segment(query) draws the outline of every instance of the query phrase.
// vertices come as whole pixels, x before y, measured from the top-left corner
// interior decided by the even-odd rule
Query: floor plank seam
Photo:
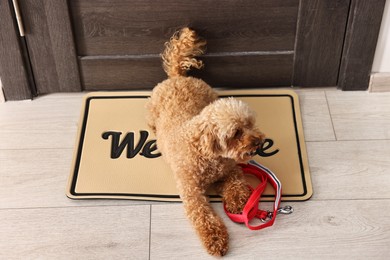
[[[388,198],[347,198],[339,199],[335,198],[325,199],[321,199],[311,198],[309,201],[321,202],[326,201],[383,201],[390,200],[390,197],[386,197]],[[283,201],[280,203],[290,203],[287,201]]]
[[[71,206],[66,206],[50,207],[52,206],[44,207],[33,207],[13,208],[7,207],[9,208],[2,208],[0,205],[0,211],[13,210],[34,210],[41,209],[39,210],[52,209],[67,209],[86,208],[93,208],[112,207],[138,207],[151,206],[151,204],[149,203],[142,204],[141,202],[141,204],[127,205],[95,205]]]
[[[327,103],[328,112],[331,120],[332,127],[335,140],[338,141],[337,135],[335,130],[332,114],[331,112],[329,103],[327,93],[328,92],[324,91],[326,103]]]
[[[151,241],[152,237],[151,237],[152,221],[152,206],[154,205],[150,205],[150,212],[149,216],[150,214],[149,230],[149,257],[148,259],[150,260],[151,258]]]
[[[343,142],[351,142],[355,141],[359,142],[359,141],[363,142],[370,141],[389,141],[390,139],[384,138],[385,139],[380,138],[378,139],[340,139],[336,141]]]
[[[72,147],[62,147],[60,148],[56,147],[50,148],[46,147],[38,148],[1,148],[0,146],[0,151],[26,151],[43,150],[74,150],[74,148]]]
[[[337,140],[308,140],[310,141],[306,140],[305,139],[305,143],[318,143],[333,142],[337,142]]]
[[[150,215],[152,215],[152,208],[153,204],[136,204],[134,205],[101,205],[79,206],[72,206],[50,207],[36,207],[14,208],[1,208],[0,206],[0,211],[25,210],[39,210],[62,209],[68,209],[91,208],[114,207],[135,207],[150,206]],[[390,200],[390,197],[386,197],[382,198],[347,198],[339,199],[333,198],[325,199],[311,198],[308,202],[313,202],[336,201],[386,201]],[[281,203],[283,204],[294,203],[303,203],[306,201],[282,201]],[[155,204],[158,206],[166,206],[177,205],[177,203],[169,203],[165,204]],[[222,202],[214,202],[213,205]],[[265,203],[273,203],[271,202],[262,202]],[[151,233],[151,225],[150,227],[150,235]],[[151,217],[150,219],[150,226],[151,224]]]
[[[343,139],[339,140],[315,140],[305,141],[305,143],[322,143],[343,142],[367,142],[384,141],[390,141],[390,139],[344,139],[346,140]]]

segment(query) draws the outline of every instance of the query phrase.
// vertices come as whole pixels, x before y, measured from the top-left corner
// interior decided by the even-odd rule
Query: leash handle
[[[251,186],[252,193],[247,202],[241,214],[234,214],[227,211],[225,203],[224,205],[224,209],[229,218],[233,221],[239,223],[244,223],[249,229],[254,230],[259,230],[273,225],[277,214],[279,213],[288,214],[292,213],[292,208],[288,206],[283,209],[283,213],[279,208],[281,197],[282,188],[280,182],[272,171],[265,167],[252,160],[247,164],[241,164],[242,169],[245,174],[249,174],[257,177],[261,182],[254,190]],[[275,190],[275,200],[273,210],[273,212],[262,210],[259,209],[259,205],[261,196],[263,192],[266,187],[269,181]],[[249,222],[254,218],[259,218],[263,223],[256,225],[251,225]]]

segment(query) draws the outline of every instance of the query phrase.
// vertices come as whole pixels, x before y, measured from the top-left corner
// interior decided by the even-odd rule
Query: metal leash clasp
[[[277,213],[278,214],[282,214],[287,215],[293,213],[293,207],[289,205],[286,205],[286,206],[278,208]],[[264,218],[260,218],[260,219],[263,223],[268,221],[268,220],[272,219],[274,212],[268,211],[267,212],[267,216]]]
[[[285,214],[287,215],[293,213],[294,211],[292,207],[293,206],[287,205],[286,206],[278,208],[277,213],[280,214]]]

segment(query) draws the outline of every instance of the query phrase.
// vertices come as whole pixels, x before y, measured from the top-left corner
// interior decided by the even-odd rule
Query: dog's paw
[[[234,192],[225,193],[223,198],[226,208],[230,213],[237,214],[241,213],[243,209],[251,194],[251,191],[246,186],[244,189],[234,190]]]
[[[218,229],[214,229],[214,228],[205,236],[203,241],[208,253],[214,256],[222,256],[226,255],[227,252],[229,247],[228,245],[229,239],[228,233],[226,227],[222,226],[224,227],[219,227]]]

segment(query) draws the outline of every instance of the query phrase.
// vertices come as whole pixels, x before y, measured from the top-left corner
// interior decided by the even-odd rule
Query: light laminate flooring
[[[205,252],[187,220],[181,204],[118,200],[94,200],[74,201],[65,197],[65,189],[70,170],[83,93],[70,94],[53,94],[40,97],[32,101],[24,101],[0,103],[0,259],[215,259]],[[390,259],[390,93],[346,92],[326,88],[297,90],[300,99],[305,136],[314,192],[313,198],[305,202],[289,202],[296,211],[291,215],[278,217],[274,226],[260,231],[250,231],[245,226],[232,223],[224,214],[220,203],[216,203],[212,206],[222,216],[230,232],[230,250],[224,259]]]

